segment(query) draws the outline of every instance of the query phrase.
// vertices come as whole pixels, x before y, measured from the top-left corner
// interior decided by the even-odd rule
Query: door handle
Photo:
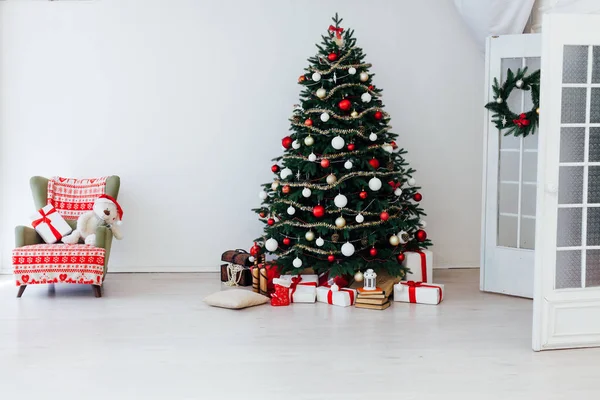
[[[546,192],[552,194],[556,194],[558,191],[558,187],[556,183],[547,183],[546,186]]]

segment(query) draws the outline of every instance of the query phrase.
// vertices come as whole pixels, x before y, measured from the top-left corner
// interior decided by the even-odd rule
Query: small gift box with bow
[[[293,303],[314,303],[316,300],[316,292],[318,279],[318,275],[298,275],[294,276],[290,275],[283,275],[279,278],[291,281],[290,282],[290,301]]]
[[[410,272],[406,274],[404,280],[420,282],[432,282],[433,266],[433,255],[431,251],[427,250],[422,250],[418,252],[410,251],[404,252],[406,258],[402,265],[410,270]]]
[[[340,288],[337,284],[333,284],[330,286],[321,286],[317,288],[317,301],[339,306],[345,307],[353,305],[356,297],[356,292],[354,289],[344,288]]]
[[[422,282],[408,281],[409,282],[403,281],[394,286],[394,301],[403,302],[437,305],[442,301],[444,285],[442,284],[430,284]]]
[[[274,278],[273,281],[274,287],[274,291],[271,295],[271,306],[290,306],[290,292],[291,280],[284,279],[278,278]]]
[[[62,237],[71,233],[72,229],[64,219],[52,205],[47,205],[40,209],[32,219],[32,225],[45,242],[49,244],[53,244],[62,239]]]

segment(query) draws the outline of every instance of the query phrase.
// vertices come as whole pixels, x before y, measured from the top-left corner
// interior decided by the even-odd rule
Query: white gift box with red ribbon
[[[418,252],[408,251],[404,252],[406,258],[402,265],[410,270],[403,280],[407,281],[424,282],[432,282],[433,268],[433,255],[431,251],[427,250],[422,250]]]
[[[291,282],[290,289],[290,301],[293,303],[314,303],[316,300],[316,292],[318,280],[318,275],[310,275],[284,275],[280,276],[280,279],[288,280]]]
[[[317,287],[317,301],[333,305],[345,307],[353,305],[355,301],[356,297],[356,292],[354,289],[346,288],[340,288],[338,285],[334,284],[330,286],[323,286]]]
[[[71,233],[72,229],[70,226],[52,205],[47,205],[39,210],[36,215],[32,217],[32,225],[37,232],[47,244],[53,244],[62,239],[62,237]]]
[[[415,303],[437,305],[442,301],[444,285],[442,284],[430,284],[422,282],[407,281],[409,282],[402,281],[394,286],[394,301],[401,302]]]

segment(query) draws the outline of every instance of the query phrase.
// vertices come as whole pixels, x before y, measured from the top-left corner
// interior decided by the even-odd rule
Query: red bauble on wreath
[[[329,254],[327,258],[330,263],[333,263],[335,260],[335,256],[333,254]]]
[[[427,235],[425,231],[421,230],[418,230],[415,235],[416,239],[420,242],[422,242],[426,240],[427,239]]]
[[[318,218],[320,218],[324,216],[325,214],[325,209],[322,205],[318,205],[313,208],[313,215]]]
[[[355,149],[355,144],[353,143],[349,143],[347,146],[348,151],[354,151]]]
[[[328,60],[332,62],[336,61],[338,59],[338,55],[337,54],[332,52],[328,56]]]
[[[420,193],[416,193],[413,195],[413,199],[418,202],[420,202],[422,199],[422,195]]]
[[[261,249],[255,241],[254,244],[251,248],[250,251],[250,255],[255,257],[260,254],[260,249]]]
[[[330,165],[330,161],[327,159],[322,159],[320,163],[321,167],[326,168],[328,168]]]
[[[380,219],[383,221],[387,221],[389,218],[389,213],[385,211],[384,211],[380,213]]]
[[[313,123],[312,119],[309,118],[305,120],[304,124],[307,126],[312,126],[313,124]]]
[[[274,225],[275,222],[273,218],[269,218],[267,221],[267,224],[270,226]]]
[[[359,197],[364,200],[365,199],[368,197],[368,193],[366,191],[362,190],[359,194]]]
[[[343,111],[349,111],[352,105],[350,101],[346,99],[342,99],[338,104],[338,107]]]
[[[369,251],[370,255],[373,257],[375,257],[377,254],[377,249],[374,247],[372,247]]]
[[[369,160],[369,163],[374,169],[378,169],[380,165],[379,161],[377,159],[373,158],[374,159]]]
[[[406,257],[404,253],[399,253],[396,258],[398,259],[396,260],[400,263],[404,262]]]
[[[283,244],[287,246],[290,245],[291,241],[288,237],[285,237],[283,240]]]
[[[279,172],[280,168],[277,164],[276,164],[272,166],[271,169],[273,173],[275,173]]]
[[[376,111],[374,115],[374,118],[377,120],[381,120],[383,117],[383,113],[379,111]]]
[[[293,140],[291,137],[287,136],[282,139],[282,146],[287,149],[288,149],[292,146]]]

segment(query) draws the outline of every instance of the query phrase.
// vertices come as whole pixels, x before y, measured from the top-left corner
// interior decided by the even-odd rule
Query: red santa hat
[[[99,198],[103,198],[108,200],[113,203],[114,203],[117,209],[117,212],[120,220],[122,220],[123,216],[123,211],[116,199],[111,196],[106,194],[103,194],[99,196]]]

